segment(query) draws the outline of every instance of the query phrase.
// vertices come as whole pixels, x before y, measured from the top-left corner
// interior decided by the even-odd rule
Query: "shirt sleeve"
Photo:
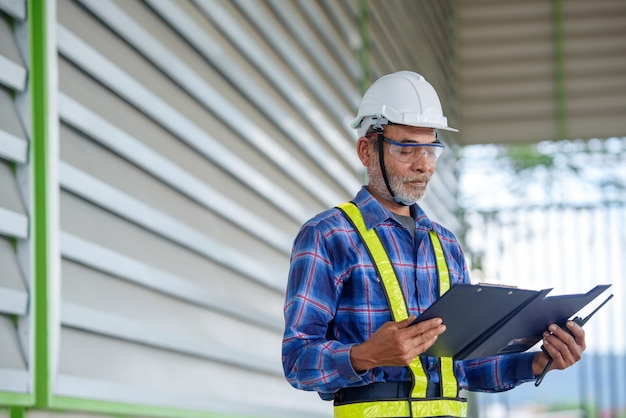
[[[339,389],[363,381],[363,377],[355,372],[350,362],[350,350],[353,344],[346,344],[327,338],[328,328],[334,317],[334,313],[341,291],[340,281],[334,275],[332,259],[328,252],[323,234],[312,225],[304,225],[296,238],[292,252],[284,312],[285,322],[285,329],[282,346],[282,359],[284,371],[287,381],[296,388],[306,390],[313,390],[323,393],[333,393]]]
[[[471,391],[488,392],[500,392],[509,390],[521,384],[535,379],[532,369],[532,364],[535,352],[511,354],[480,359],[470,360],[461,362],[468,386],[464,388]]]

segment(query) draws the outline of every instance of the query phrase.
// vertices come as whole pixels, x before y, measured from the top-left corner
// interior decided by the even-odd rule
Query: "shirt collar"
[[[386,208],[376,199],[371,195],[364,185],[352,201],[360,208],[367,229],[373,228],[383,223],[391,218],[394,222],[398,222],[393,213]],[[433,229],[432,223],[428,217],[418,204],[414,204],[410,206],[410,212],[412,216],[420,226],[429,230]]]

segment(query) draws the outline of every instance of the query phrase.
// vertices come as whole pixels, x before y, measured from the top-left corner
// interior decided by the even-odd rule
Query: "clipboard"
[[[495,355],[523,352],[531,348],[542,339],[543,332],[552,322],[563,326],[566,321],[612,285],[598,285],[585,294],[578,294],[547,296],[552,289],[530,290],[494,285],[468,285],[460,284],[454,286],[418,317],[414,323],[437,317],[441,318],[447,329],[423,355],[439,357],[452,357],[456,360],[464,360],[487,357]]]

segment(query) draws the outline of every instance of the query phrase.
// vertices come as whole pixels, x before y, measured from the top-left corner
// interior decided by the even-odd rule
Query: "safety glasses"
[[[391,155],[399,161],[404,162],[411,163],[419,161],[423,156],[430,162],[436,162],[445,149],[445,145],[439,142],[426,144],[413,142],[398,142],[383,136],[382,139],[389,144],[389,151]]]

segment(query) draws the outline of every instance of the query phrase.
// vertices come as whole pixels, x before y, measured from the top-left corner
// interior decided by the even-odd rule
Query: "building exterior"
[[[412,2],[322,1],[226,1],[0,0],[0,417],[65,415],[204,416],[326,416],[331,407],[313,394],[293,390],[283,379],[280,358],[283,299],[291,242],[300,224],[312,215],[349,199],[365,180],[355,151],[356,135],[348,126],[356,110],[363,85],[385,73],[406,68],[422,73],[438,90],[451,125],[456,126],[452,56],[452,6],[450,1]],[[455,137],[444,137],[451,151],[444,157],[424,206],[429,214],[456,232],[462,228],[456,217]]]

